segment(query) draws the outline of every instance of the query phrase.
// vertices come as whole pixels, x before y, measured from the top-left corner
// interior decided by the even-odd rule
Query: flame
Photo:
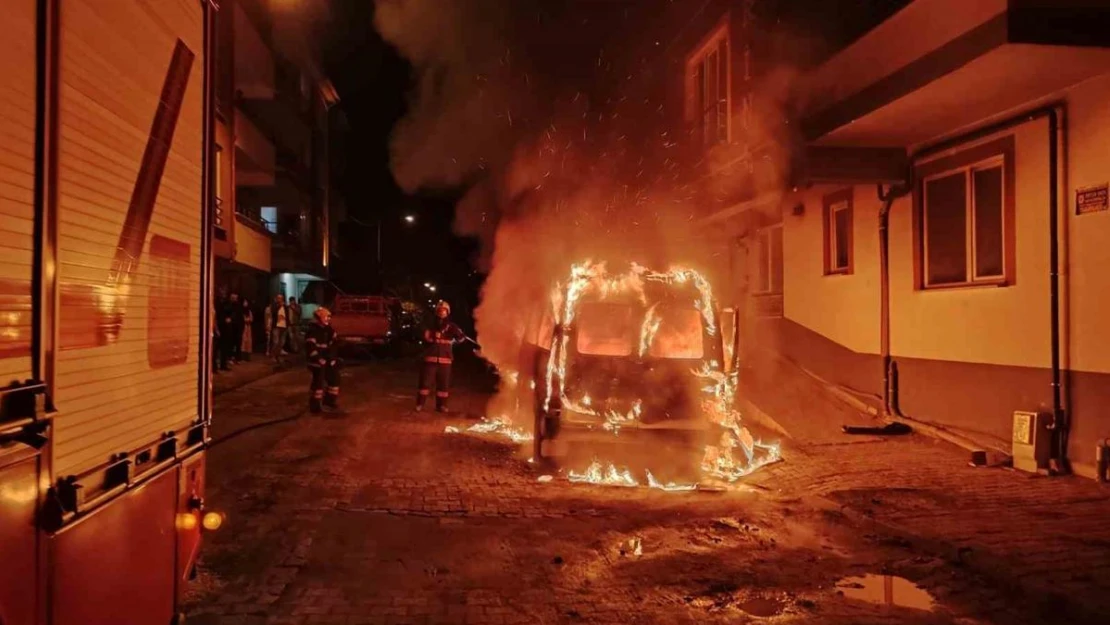
[[[697,490],[698,485],[672,482],[662,483],[655,478],[650,471],[645,471],[646,481],[642,483],[634,477],[630,469],[623,467],[618,467],[611,463],[605,465],[600,461],[595,459],[583,472],[569,471],[567,475],[568,481],[575,483],[586,483],[600,485],[627,487],[636,487],[645,486],[649,488],[671,492],[687,492]]]
[[[654,304],[647,312],[643,323],[641,327],[639,353],[642,358],[648,352],[661,324],[662,319],[657,312],[658,304]]]
[[[621,426],[628,423],[636,421],[639,419],[642,413],[642,400],[637,399],[628,412],[622,414],[614,410],[608,410],[605,414],[605,422],[602,427],[606,430],[617,434]]]
[[[706,396],[702,403],[703,409],[712,422],[720,426],[724,431],[717,445],[707,445],[701,467],[704,472],[723,480],[733,482],[767,465],[781,460],[781,446],[777,443],[767,443],[754,439],[748,430],[741,425],[741,414],[733,407],[738,381],[736,372],[724,372],[714,367],[715,363],[708,363],[692,373],[712,383],[702,388]],[[733,450],[739,447],[745,454],[742,460],[735,457]]]
[[[692,284],[698,293],[692,304],[703,319],[706,333],[713,335],[717,333],[716,306],[711,286],[703,275],[689,268],[673,267],[665,272],[652,271],[634,263],[625,274],[611,275],[604,264],[588,260],[572,266],[567,282],[554,285],[550,299],[552,316],[562,332],[554,332],[543,381],[545,388],[544,408],[549,411],[555,398],[564,410],[604,418],[602,428],[617,435],[622,427],[640,420],[644,400],[635,398],[627,410],[613,409],[611,400],[598,401],[587,395],[576,401],[565,394],[569,340],[581,300],[588,294],[601,299],[632,296],[646,306],[645,281],[672,284]],[[730,483],[782,458],[780,445],[755,439],[743,424],[740,413],[734,408],[738,384],[738,371],[725,371],[721,363],[712,360],[691,373],[703,382],[700,406],[704,416],[723,431],[720,438],[704,448],[700,468],[705,476]],[[696,484],[661,483],[648,471],[643,481],[637,479],[630,470],[596,460],[585,470],[568,472],[570,482],[632,487],[641,486],[667,491],[689,491],[697,489]],[[499,416],[470,426],[464,431],[479,434],[499,434],[519,444],[533,440],[533,434],[513,425],[508,416]],[[657,303],[648,308],[640,328],[639,357],[648,354],[662,322]],[[508,384],[515,386],[519,380],[517,372],[509,371],[502,376]],[[446,433],[461,433],[459,427],[447,426]]]
[[[505,416],[501,416],[492,419],[484,418],[478,423],[470,426],[463,430],[456,426],[447,426],[443,432],[450,434],[456,434],[464,432],[476,434],[495,434],[503,436],[518,444],[534,440],[532,433],[512,424],[511,420]]]
[[[585,414],[597,415],[588,396],[578,403],[565,396],[565,387],[568,337],[581,299],[585,294],[595,294],[600,298],[631,294],[646,304],[643,286],[645,281],[673,284],[693,284],[699,295],[693,305],[701,314],[708,334],[715,335],[717,330],[714,296],[709,281],[697,271],[682,267],[673,267],[665,272],[653,271],[635,263],[627,274],[616,276],[609,275],[605,264],[588,260],[572,267],[566,286],[556,285],[552,298],[556,317],[563,327],[562,337],[554,337],[546,376],[547,384],[545,408],[549,408],[552,397],[558,392],[562,407]],[[733,482],[771,463],[781,460],[781,449],[778,443],[766,443],[755,439],[741,423],[741,414],[734,408],[739,373],[725,371],[720,363],[713,361],[692,373],[710,383],[702,389],[705,396],[701,404],[707,418],[722,428],[723,433],[716,445],[706,445],[700,468],[708,475],[729,482]],[[570,473],[571,481],[605,484],[638,485],[627,471],[611,466],[603,471],[599,462],[582,473]],[[636,400],[631,410],[624,414],[611,410],[605,411],[603,429],[617,434],[622,426],[640,418],[642,400]],[[661,321],[654,304],[648,311],[641,327],[640,356],[644,355],[650,347]],[[744,457],[738,457],[733,451],[740,448]]]
[[[569,471],[567,480],[577,483],[585,483],[631,487],[639,486],[639,482],[634,478],[630,470],[626,468],[617,468],[613,463],[604,468],[600,461],[595,460],[584,472]]]

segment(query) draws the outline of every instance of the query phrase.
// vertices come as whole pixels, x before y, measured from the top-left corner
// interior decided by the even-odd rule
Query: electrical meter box
[[[1013,465],[1015,469],[1030,472],[1036,472],[1047,469],[1049,465],[1051,452],[1050,443],[1052,434],[1049,429],[1050,415],[1043,413],[1016,411],[1013,415],[1012,449]]]

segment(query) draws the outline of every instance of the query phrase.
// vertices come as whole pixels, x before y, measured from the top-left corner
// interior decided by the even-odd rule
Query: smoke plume
[[[617,265],[633,261],[663,269],[675,264],[687,264],[722,280],[715,270],[729,264],[698,238],[692,223],[709,202],[734,193],[735,175],[698,178],[690,173],[706,164],[684,151],[685,138],[663,124],[682,103],[662,101],[655,93],[659,81],[672,79],[664,70],[648,76],[610,58],[607,49],[626,49],[620,38],[639,29],[623,3],[521,2],[506,0],[377,0],[375,19],[380,33],[412,63],[415,78],[408,115],[395,130],[391,147],[393,175],[405,191],[463,187],[468,190],[456,208],[456,232],[482,240],[480,269],[489,273],[475,317],[484,356],[503,371],[516,370],[521,337],[537,303],[547,302],[553,283],[566,277],[571,264],[590,258]],[[749,158],[746,145],[787,145],[789,132],[777,121],[789,81],[785,74],[780,87],[757,99],[743,124],[751,140],[718,151],[712,156],[726,172],[731,164]],[[787,152],[773,149],[759,155],[775,163],[756,183],[763,188],[782,188]],[[601,13],[582,9],[609,5]]]

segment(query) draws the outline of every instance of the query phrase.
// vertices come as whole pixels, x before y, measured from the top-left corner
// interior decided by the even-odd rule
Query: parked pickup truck
[[[393,322],[390,307],[390,299],[382,296],[348,295],[337,295],[332,310],[332,326],[336,331],[344,348],[368,350],[387,347],[393,343]]]

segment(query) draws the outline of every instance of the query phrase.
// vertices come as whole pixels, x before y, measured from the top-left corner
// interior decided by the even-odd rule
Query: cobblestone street
[[[208,470],[208,505],[228,513],[224,528],[209,535],[190,601],[190,624],[544,623],[740,623],[759,620],[807,623],[1039,623],[1067,613],[1072,623],[1093,622],[1108,607],[1109,533],[1105,489],[1084,480],[1030,479],[996,469],[968,469],[964,453],[917,436],[814,447],[786,446],[786,461],[764,470],[730,492],[668,492],[572,484],[558,476],[545,484],[520,448],[506,439],[443,433],[448,425],[464,425],[481,413],[490,389],[482,377],[461,372],[450,416],[411,413],[412,366],[405,361],[356,366],[344,371],[344,416],[306,416],[306,373],[287,370],[218,395]],[[932,611],[872,604],[837,580],[869,574],[898,575],[919,585],[937,600]],[[1069,523],[1070,539],[1054,527],[1061,514],[1081,515],[1085,523]],[[906,602],[888,583],[887,602]]]

